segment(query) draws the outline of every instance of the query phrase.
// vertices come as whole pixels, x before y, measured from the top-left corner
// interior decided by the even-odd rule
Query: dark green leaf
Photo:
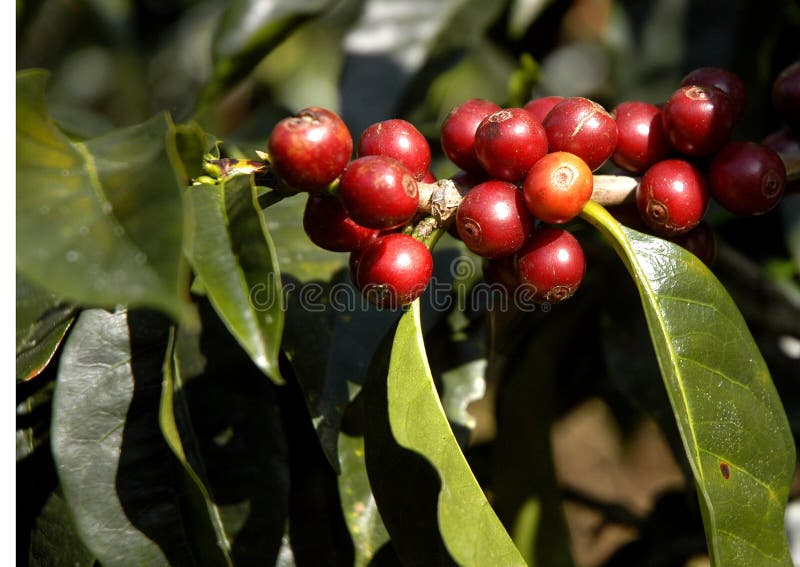
[[[237,176],[222,185],[198,185],[190,187],[186,192],[187,218],[191,219],[192,234],[188,240],[186,254],[215,309],[242,347],[261,370],[277,383],[282,383],[277,361],[284,322],[280,275],[276,259],[277,254],[265,224],[263,214],[256,201],[255,190],[247,176]]]
[[[355,567],[366,567],[380,547],[390,539],[377,508],[368,480],[364,457],[364,438],[340,434],[338,445],[341,473],[338,477],[341,501],[344,514],[355,549]]]
[[[393,341],[387,381],[388,417],[392,434],[399,445],[423,455],[435,469],[441,481],[441,487],[438,498],[438,522],[443,541],[455,561],[462,565],[525,565],[524,561],[486,499],[458,445],[446,418],[430,372],[422,338],[418,300],[400,319]]]
[[[104,566],[129,565],[132,557],[144,565],[227,565],[207,515],[199,514],[192,496],[180,479],[181,466],[166,443],[159,427],[159,410],[164,361],[169,335],[169,323],[159,314],[118,311],[87,310],[81,314],[64,348],[53,402],[52,449],[64,496],[74,515],[78,532],[86,545]]]
[[[18,462],[30,456],[38,449],[43,448],[47,450],[50,439],[50,422],[51,406],[54,388],[53,372],[49,372],[17,385],[16,430],[16,458]]]
[[[46,111],[44,93],[48,75],[40,70],[18,73],[17,84],[17,267],[27,278],[69,300],[91,305],[112,306],[116,304],[157,307],[179,320],[189,322],[195,316],[188,299],[187,271],[182,261],[183,216],[181,192],[186,180],[181,177],[172,141],[174,130],[167,116],[160,115],[143,124],[114,132],[84,143],[71,143],[54,125]]]
[[[288,516],[290,483],[285,430],[281,420],[283,411],[277,400],[278,394],[287,386],[277,387],[269,381],[240,347],[206,299],[198,302],[203,331],[199,336],[179,330],[175,346],[181,381],[180,388],[174,391],[175,417],[186,459],[205,485],[231,545],[231,555],[235,565],[271,565],[275,563]]]
[[[212,48],[214,67],[214,75],[208,95],[219,93],[222,89],[240,79],[251,71],[262,57],[279,43],[305,19],[323,10],[330,2],[326,0],[234,0],[228,6],[220,22]]]
[[[175,332],[174,330],[167,351],[167,356],[164,366],[164,378],[162,388],[159,413],[159,421],[165,440],[183,468],[183,474],[180,479],[183,491],[192,508],[190,513],[196,517],[207,516],[208,522],[212,529],[216,547],[212,549],[207,561],[215,561],[221,565],[233,565],[230,553],[230,548],[220,516],[220,511],[210,497],[203,479],[206,478],[205,471],[196,471],[187,458],[175,413],[181,414],[180,420],[184,425],[185,436],[196,443],[185,398],[181,397],[176,401],[176,394],[183,386],[180,361],[175,346]]]
[[[497,310],[490,313],[493,320],[495,350],[490,358],[492,364],[486,373],[503,377],[502,385],[498,386],[496,409],[497,432],[494,442],[492,489],[495,497],[493,504],[498,515],[513,537],[528,566],[572,566],[569,538],[563,514],[563,506],[555,475],[550,434],[556,416],[557,398],[555,390],[564,372],[558,361],[570,356],[580,315],[586,310],[580,296],[558,308],[558,314],[541,312],[525,313],[525,317],[514,317],[512,312]]]
[[[81,541],[69,508],[62,495],[57,489],[50,496],[35,523],[31,538],[29,561],[30,567],[57,567],[61,565],[75,567],[91,567],[95,561],[93,554],[89,551]]]
[[[31,379],[40,373],[49,363],[59,346],[73,320],[75,309],[70,305],[63,305],[57,296],[31,283],[18,273],[16,280],[16,380],[21,381]]]
[[[600,206],[590,201],[582,215],[600,230],[614,245],[637,284],[664,382],[698,489],[710,554],[715,565],[733,566],[772,565],[791,565],[784,527],[784,512],[795,464],[795,450],[787,419],[765,363],[738,310],[722,286],[700,260],[674,244],[624,227]]]

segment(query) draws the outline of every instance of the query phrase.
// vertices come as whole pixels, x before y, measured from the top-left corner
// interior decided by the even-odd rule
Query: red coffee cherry
[[[461,238],[468,248],[480,256],[491,258],[510,255],[517,251],[524,243],[534,226],[534,221],[527,209],[521,192],[514,184],[501,181],[489,181],[478,185],[468,192],[458,207],[456,219],[457,230]]]
[[[434,183],[436,182],[436,178],[434,174],[429,170],[428,170],[425,175],[421,181],[421,182],[426,183]]]
[[[707,87],[716,87],[725,93],[729,98],[733,108],[734,120],[738,120],[743,113],[746,105],[746,90],[743,82],[738,75],[728,70],[716,67],[702,67],[692,71],[685,76],[680,83],[680,86],[689,86],[693,85]]]
[[[661,110],[655,105],[643,102],[633,101],[629,101],[619,104],[611,113],[615,119],[618,129],[618,138],[615,151],[611,158],[616,165],[630,172],[640,174],[655,163],[667,158],[671,149],[663,130],[661,114]]]
[[[713,159],[709,171],[710,193],[720,205],[735,214],[744,216],[764,214],[770,210],[781,200],[786,184],[786,170],[783,162],[776,152],[769,147],[752,142],[732,142],[723,148]]]
[[[554,227],[542,227],[535,230],[529,239],[517,255],[517,273],[521,284],[529,284],[533,293],[530,299],[538,303],[558,303],[572,296],[578,288],[583,278],[585,270],[585,259],[582,247],[572,234],[560,228]]]
[[[556,96],[546,96],[530,100],[530,101],[525,104],[523,108],[532,114],[539,122],[543,122],[547,115],[554,106],[563,101],[566,97]]]
[[[617,126],[613,118],[602,106],[591,100],[580,97],[573,97],[558,103],[549,113],[543,123],[547,136],[550,152],[563,151],[573,153],[585,161],[592,171],[596,170],[612,156],[617,143],[618,133]]]
[[[662,110],[662,122],[665,133],[672,147],[683,154],[691,156],[707,156],[719,150],[729,140],[734,124],[734,111],[729,97],[722,91],[714,87],[688,85],[680,88],[672,94]]]
[[[345,209],[356,223],[369,228],[386,229],[401,226],[409,221],[416,212],[419,200],[417,185],[407,168],[396,160],[385,155],[359,157],[349,164],[341,178],[338,195]]]
[[[353,140],[347,127],[338,115],[326,109],[318,107],[310,107],[300,111],[292,117],[285,118],[276,124],[271,133],[268,142],[270,161],[276,173],[291,186],[301,191],[315,191],[326,187],[341,174],[352,156]]]
[[[422,294],[430,281],[433,269],[433,259],[431,253],[423,243],[406,234],[394,233],[380,237],[365,248],[357,263],[357,275],[356,282],[359,288],[369,301],[377,306],[394,308],[410,303]]]
[[[508,108],[496,112],[486,117],[479,125],[475,137],[475,151],[479,161],[487,173],[497,179],[514,183],[520,182],[534,163],[547,153],[547,138],[541,124],[522,108]]]
[[[441,131],[441,143],[443,151],[452,162],[463,170],[470,172],[483,172],[483,168],[476,155],[474,146],[476,130],[483,119],[502,108],[496,104],[484,99],[469,99],[451,110],[444,122]]]
[[[363,131],[359,139],[357,152],[359,157],[374,155],[388,156],[397,160],[406,166],[416,181],[422,181],[428,171],[431,160],[430,148],[426,139],[411,123],[401,119],[392,119],[373,124]]]
[[[643,220],[656,234],[663,236],[671,236],[691,230],[702,220],[708,205],[708,191],[706,181],[701,172],[692,164],[684,160],[668,159],[657,163],[647,170],[636,190],[636,203]]]
[[[772,102],[775,109],[787,123],[796,128],[800,128],[800,61],[797,61],[784,69],[775,80],[773,84],[772,95]]]
[[[323,194],[318,195],[309,195],[304,212],[303,219],[304,230],[314,244],[324,249],[337,252],[353,251],[361,248],[378,236],[379,230],[361,226],[348,216],[340,202],[334,197]]]
[[[593,189],[593,179],[592,172],[584,161],[574,154],[559,151],[547,154],[532,166],[524,182],[523,189],[526,206],[534,216],[548,223],[564,223],[578,215],[591,197]]]

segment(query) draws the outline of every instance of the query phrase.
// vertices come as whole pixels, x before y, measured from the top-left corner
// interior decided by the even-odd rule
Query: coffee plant
[[[800,365],[800,56],[796,7],[748,8],[719,25],[722,38],[707,53],[693,26],[716,19],[720,6],[681,8],[685,26],[666,0],[641,8],[630,2],[259,0],[87,3],[17,2],[16,202],[17,564],[44,566],[435,565],[687,565],[744,566],[793,565],[787,508],[797,497],[798,369]],[[591,447],[605,442],[642,466],[653,485],[643,505],[634,485],[612,493],[595,475]],[[587,416],[593,400],[607,410],[609,426],[592,431],[572,460],[559,457],[569,416]],[[591,516],[597,540],[615,528],[626,534],[588,555],[575,508]],[[666,457],[636,445],[649,427]]]

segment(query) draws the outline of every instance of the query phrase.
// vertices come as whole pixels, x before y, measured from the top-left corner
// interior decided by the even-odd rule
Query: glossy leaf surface
[[[237,176],[220,185],[198,185],[190,187],[186,192],[187,217],[191,219],[192,234],[187,244],[187,255],[194,271],[203,283],[205,292],[218,314],[256,365],[277,383],[282,383],[277,361],[283,329],[284,315],[282,303],[280,275],[276,259],[277,255],[260,208],[256,201],[255,191],[248,176]]]
[[[24,71],[17,76],[17,267],[29,279],[71,301],[109,307],[119,304],[157,307],[179,320],[190,321],[194,313],[187,301],[187,273],[182,261],[183,214],[181,192],[186,180],[174,148],[173,127],[167,115],[159,115],[142,124],[110,133],[83,143],[72,143],[55,125],[47,113],[45,102],[46,72]]]
[[[739,311],[723,287],[700,260],[676,245],[622,226],[599,205],[590,202],[584,210],[583,217],[596,226],[612,242],[637,284],[662,376],[698,489],[709,548],[714,564],[727,566],[772,565],[792,565],[783,524],[785,508],[795,464],[795,451],[789,424],[765,363]]]

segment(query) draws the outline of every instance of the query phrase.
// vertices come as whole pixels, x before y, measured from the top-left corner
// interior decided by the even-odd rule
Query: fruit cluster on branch
[[[559,302],[571,296],[580,285],[586,267],[581,244],[562,226],[577,216],[590,199],[611,207],[622,222],[689,247],[713,246],[713,234],[702,221],[711,199],[738,216],[763,214],[773,209],[783,196],[788,181],[799,177],[800,139],[792,128],[800,127],[800,62],[787,68],[773,84],[773,103],[789,125],[759,142],[731,141],[733,129],[746,107],[746,91],[739,77],[725,69],[706,67],[690,72],[663,105],[627,100],[608,112],[595,101],[584,98],[543,97],[529,101],[523,108],[503,108],[488,100],[470,99],[452,109],[442,125],[440,144],[445,155],[463,171],[451,178],[437,181],[430,170],[431,152],[426,138],[407,120],[393,119],[373,124],[360,134],[353,159],[354,140],[341,118],[329,110],[313,106],[279,122],[270,133],[268,158],[274,172],[290,190],[309,192],[303,220],[305,231],[314,243],[327,250],[349,252],[352,281],[375,304],[396,308],[414,300],[426,289],[434,264],[426,240],[433,228],[447,229],[485,260],[484,277],[508,291],[525,284],[536,302]],[[609,160],[621,170],[619,174],[593,175]],[[620,206],[635,203],[636,214]],[[714,257],[694,249],[706,262]]]

